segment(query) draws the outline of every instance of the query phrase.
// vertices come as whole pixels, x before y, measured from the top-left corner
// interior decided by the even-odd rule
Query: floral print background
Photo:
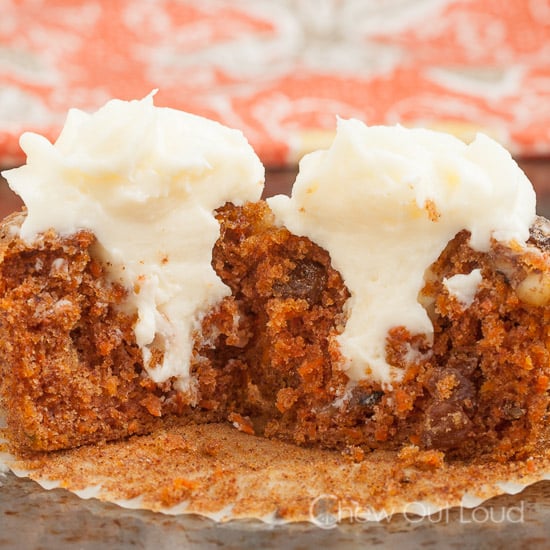
[[[360,118],[370,124],[397,123],[447,129],[467,138],[480,128],[497,138],[517,155],[550,155],[550,0],[79,0],[0,0],[0,167],[25,161],[17,140],[23,130],[35,130],[55,140],[69,107],[94,110],[111,98],[141,98],[157,87],[156,105],[174,107],[201,114],[242,130],[268,166],[292,165],[306,150],[326,144],[334,129],[336,116]]]

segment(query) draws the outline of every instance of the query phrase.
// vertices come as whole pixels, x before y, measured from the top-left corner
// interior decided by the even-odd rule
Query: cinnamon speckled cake
[[[140,102],[112,101],[92,116],[74,110],[55,145],[35,135],[24,135],[21,143],[28,156],[27,165],[5,173],[11,187],[23,197],[27,209],[3,220],[0,237],[0,397],[7,421],[6,435],[12,452],[52,451],[150,433],[177,418],[195,424],[225,421],[244,433],[300,445],[339,450],[358,460],[375,449],[396,451],[415,448],[453,459],[525,460],[536,448],[547,417],[550,374],[550,222],[535,215],[535,197],[530,183],[505,151],[484,135],[467,145],[447,135],[429,131],[364,126],[361,122],[340,120],[332,148],[305,156],[292,194],[261,201],[263,167],[240,133],[192,115],[154,106],[151,95]]]

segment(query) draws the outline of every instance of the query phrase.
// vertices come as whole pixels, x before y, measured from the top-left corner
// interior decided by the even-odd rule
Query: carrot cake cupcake
[[[368,127],[356,120],[340,120],[332,147],[305,156],[291,195],[262,200],[264,168],[241,133],[200,117],[154,105],[150,95],[141,101],[110,101],[94,115],[72,110],[55,145],[32,133],[21,137],[28,164],[3,174],[25,203],[24,210],[3,220],[0,235],[0,402],[6,417],[6,434],[11,452],[52,451],[149,433],[178,417],[192,424],[227,422],[247,434],[298,445],[365,454],[377,449],[397,451],[411,447],[442,452],[450,459],[488,458],[497,462],[528,457],[536,447],[547,415],[550,374],[550,233],[548,221],[535,215],[535,192],[526,177],[504,148],[482,134],[468,145],[445,133],[399,127]]]

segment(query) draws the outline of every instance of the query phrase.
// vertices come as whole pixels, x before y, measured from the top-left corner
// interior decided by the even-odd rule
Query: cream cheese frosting
[[[12,189],[21,196],[28,210],[19,236],[32,243],[42,231],[52,228],[62,235],[68,235],[82,229],[91,230],[97,236],[99,253],[106,264],[110,278],[129,290],[127,308],[137,313],[135,335],[150,376],[158,383],[175,376],[179,389],[191,390],[190,366],[193,336],[206,312],[231,292],[211,268],[212,248],[219,235],[219,225],[214,216],[214,210],[229,201],[238,204],[259,199],[263,190],[264,168],[242,133],[207,119],[172,109],[155,107],[152,94],[139,101],[112,100],[93,115],[74,109],[69,112],[64,128],[54,145],[38,134],[25,133],[19,142],[27,155],[26,165],[3,173]],[[152,368],[150,361],[153,347],[164,351],[162,364]]]
[[[466,308],[470,307],[473,302],[482,279],[481,269],[474,269],[468,274],[456,274],[451,277],[443,279],[443,283],[450,295],[454,296],[456,300]]]
[[[346,305],[348,319],[343,331],[337,338],[344,358],[342,366],[353,380],[369,378],[387,386],[401,379],[403,371],[386,361],[387,332],[394,327],[403,326],[413,334],[424,335],[428,344],[433,336],[433,327],[427,313],[418,300],[426,269],[434,262],[450,240],[461,230],[471,231],[470,245],[481,252],[490,248],[491,240],[522,245],[529,238],[529,228],[535,219],[536,203],[534,190],[528,179],[504,148],[487,136],[480,134],[469,145],[448,134],[421,129],[407,129],[403,127],[369,127],[357,120],[338,120],[336,136],[330,148],[308,154],[302,159],[291,197],[277,196],[267,200],[278,222],[296,234],[308,237],[330,252],[333,265],[342,275],[351,295]],[[466,282],[475,282],[475,275]]]

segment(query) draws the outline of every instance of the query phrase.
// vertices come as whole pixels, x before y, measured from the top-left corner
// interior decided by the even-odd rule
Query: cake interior
[[[540,217],[533,227],[527,249],[515,249],[494,243],[487,253],[471,249],[468,232],[459,232],[425,274],[426,283],[419,297],[434,325],[433,343],[398,326],[391,330],[387,341],[387,362],[403,370],[402,381],[389,388],[371,380],[351,381],[345,373],[336,339],[346,324],[346,302],[351,296],[327,251],[275,224],[270,208],[262,201],[238,207],[228,203],[217,211],[221,233],[212,253],[212,266],[232,293],[203,319],[200,333],[196,334],[192,362],[193,392],[176,391],[173,379],[157,385],[147,374],[132,330],[136,319],[122,311],[127,290],[108,281],[105,267],[97,259],[95,236],[86,230],[64,238],[47,231],[31,247],[17,237],[24,213],[15,214],[3,222],[0,240],[0,396],[6,413],[10,446],[19,452],[61,449],[151,432],[168,418],[178,416],[197,423],[227,421],[243,432],[310,446],[339,449],[358,458],[374,448],[397,449],[409,445],[442,451],[450,458],[490,456],[498,461],[531,454],[546,418],[550,372],[549,223]],[[483,277],[471,304],[467,308],[445,287],[445,281],[457,274],[469,274],[478,268]]]

